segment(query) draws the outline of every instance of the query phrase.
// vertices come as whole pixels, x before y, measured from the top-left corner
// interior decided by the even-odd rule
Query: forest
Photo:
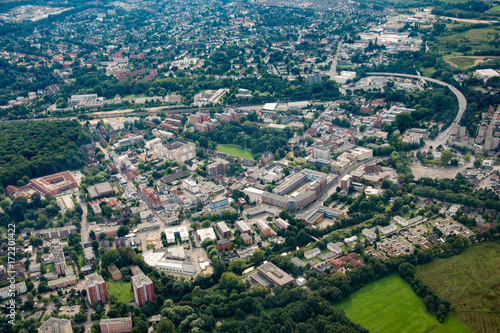
[[[0,140],[2,144],[0,148],[0,184],[4,186],[11,185],[25,185],[17,182],[25,176],[34,178],[70,169],[75,169],[84,165],[85,159],[85,154],[79,147],[90,142],[91,137],[89,132],[76,121],[60,120],[56,121],[19,122],[0,124]]]

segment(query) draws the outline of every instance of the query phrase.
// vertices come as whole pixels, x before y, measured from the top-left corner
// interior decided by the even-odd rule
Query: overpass
[[[442,81],[417,75],[394,73],[383,73],[369,72],[368,75],[373,76],[389,76],[410,78],[420,80],[422,80],[435,83],[449,88],[453,94],[457,97],[459,105],[459,109],[457,114],[454,120],[451,124],[446,130],[442,132],[433,140],[427,142],[427,145],[432,145],[435,147],[441,144],[445,143],[454,125],[458,125],[465,110],[467,106],[467,102],[465,97],[458,89],[451,85]]]

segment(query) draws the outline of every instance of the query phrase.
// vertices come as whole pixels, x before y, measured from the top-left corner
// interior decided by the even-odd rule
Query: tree
[[[286,176],[290,175],[290,171],[288,167],[287,166],[283,168],[283,172],[285,176]]]
[[[122,227],[121,225],[117,231],[117,237],[123,237],[129,233],[130,228],[128,226],[122,225]]]
[[[402,112],[402,113],[397,114],[395,120],[395,124],[397,128],[402,133],[408,128],[410,128],[413,122],[412,116],[410,113],[406,112]]]
[[[264,260],[265,254],[263,250],[259,249],[258,249],[256,250],[255,250],[252,256],[252,263],[253,261],[255,265],[260,265]]]
[[[167,333],[174,333],[175,331],[175,326],[172,321],[166,318],[163,318],[158,324],[156,332]]]
[[[467,162],[469,162],[471,158],[471,156],[468,152],[464,157],[464,160]]]
[[[474,167],[477,169],[479,169],[481,166],[481,161],[478,159],[476,159],[473,163]]]
[[[228,266],[228,270],[238,275],[241,275],[245,267],[245,262],[241,259],[236,259],[232,261],[231,261]]]
[[[25,214],[22,205],[18,204],[16,205],[14,205],[12,209],[12,217],[16,222],[20,222],[25,220]]]
[[[226,292],[230,292],[238,286],[239,279],[233,272],[226,272],[222,274],[220,281],[219,288],[228,291]]]
[[[451,151],[447,150],[443,150],[441,153],[441,162],[443,166],[446,166],[450,162],[453,157],[453,153]]]
[[[120,255],[119,251],[117,250],[110,250],[104,254],[101,259],[102,267],[105,268],[112,264],[113,264],[119,259]]]
[[[408,277],[413,278],[415,275],[416,271],[415,266],[412,265],[412,264],[405,262],[400,265],[398,269],[399,273],[404,277]]]

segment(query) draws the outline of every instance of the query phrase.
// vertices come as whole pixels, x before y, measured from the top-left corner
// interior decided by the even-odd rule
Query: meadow
[[[106,283],[108,293],[113,296],[117,298],[117,301],[122,302],[129,305],[129,301],[134,300],[134,296],[131,285],[131,282],[125,282],[121,280],[115,281],[113,279],[109,279]]]
[[[447,259],[437,259],[430,263],[417,267],[417,275],[438,295],[447,299],[452,302],[455,313],[455,317],[475,332],[500,332],[500,278],[497,270],[500,265],[500,244],[489,242],[467,248],[462,254]]]
[[[337,309],[339,307],[344,309],[348,317],[353,321],[362,325],[366,328],[373,332],[390,333],[403,333],[424,332],[441,333],[452,332],[456,333],[469,332],[463,325],[451,316],[448,316],[444,323],[440,323],[437,319],[431,312],[427,310],[423,302],[412,290],[409,284],[395,274],[377,281],[366,286],[334,305]]]
[[[233,145],[228,145],[218,144],[216,148],[217,151],[241,158],[253,160],[253,156],[252,152],[246,149]]]
[[[476,51],[487,50],[494,50],[496,49],[494,45],[488,43],[493,41],[496,35],[500,35],[500,32],[497,27],[491,26],[483,28],[475,29],[471,29],[467,31],[459,33],[452,34],[447,36],[439,37],[439,42],[437,45],[439,51],[443,51],[456,50],[462,46],[469,46]]]

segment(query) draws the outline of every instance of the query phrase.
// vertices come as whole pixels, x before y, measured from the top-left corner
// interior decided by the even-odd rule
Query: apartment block
[[[150,301],[154,301],[156,297],[154,289],[153,283],[149,277],[143,274],[139,274],[132,277],[132,283],[135,301],[140,308]]]
[[[88,300],[91,305],[94,305],[98,303],[102,303],[108,301],[108,297],[106,284],[104,280],[101,276],[96,273],[94,273],[85,277],[85,285],[86,287]]]

